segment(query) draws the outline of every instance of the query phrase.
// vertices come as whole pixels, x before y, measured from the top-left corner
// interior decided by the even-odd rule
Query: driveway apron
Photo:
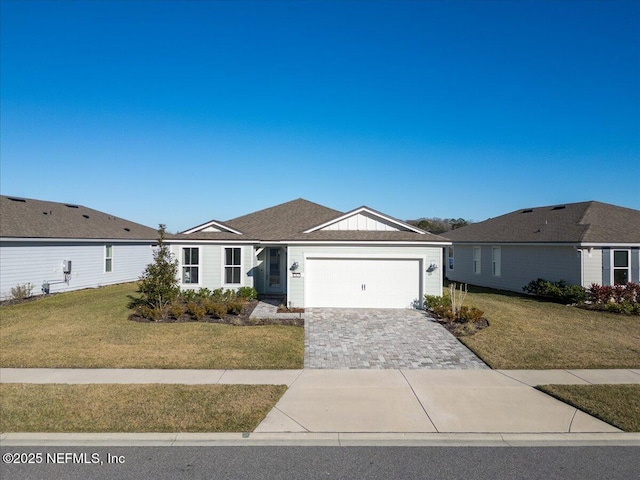
[[[397,369],[401,368],[454,369],[488,369],[487,365],[461,343],[443,327],[423,311],[408,309],[360,309],[310,308],[305,311],[305,350],[304,367],[323,369]]]

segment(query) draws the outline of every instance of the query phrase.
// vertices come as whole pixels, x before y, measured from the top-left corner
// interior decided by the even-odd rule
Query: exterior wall
[[[586,287],[590,287],[592,283],[603,285],[603,275],[602,268],[603,264],[602,255],[602,249],[598,248],[594,248],[588,253],[588,249],[584,249],[582,254],[583,256],[582,260],[583,266],[583,281],[582,286]]]
[[[551,281],[565,280],[569,284],[581,284],[580,255],[573,246],[543,246],[491,245],[479,245],[454,243],[454,268],[447,271],[447,279],[454,281],[498,289],[522,292],[522,288],[531,281],[540,278]],[[492,250],[494,246],[501,246],[501,276],[494,276],[492,270]],[[481,246],[481,274],[473,274],[473,252],[474,246]]]
[[[414,258],[420,258],[423,262],[422,267],[423,277],[422,286],[423,294],[434,295],[442,295],[442,247],[399,246],[401,245],[386,246],[346,245],[342,246],[320,245],[289,245],[288,250],[287,269],[288,281],[287,286],[288,290],[287,299],[293,307],[304,307],[305,279],[305,257],[319,254],[346,257],[350,256],[357,257],[380,257],[385,256],[389,258],[410,256]],[[296,272],[291,272],[288,267],[298,261],[299,267]],[[426,269],[433,263],[438,267],[433,271],[426,273]]]
[[[169,248],[178,261],[179,267],[178,274],[181,289],[194,289],[207,288],[211,290],[219,288],[237,288],[241,286],[254,287],[254,245],[222,244],[172,243]],[[223,284],[224,276],[224,267],[223,263],[224,259],[224,248],[242,248],[241,284],[231,286]],[[196,284],[182,284],[182,248],[199,248],[199,266],[198,278],[199,282]]]
[[[93,242],[23,242],[1,242],[0,247],[0,299],[8,299],[11,294],[11,288],[17,285],[30,283],[34,285],[33,294],[40,294],[42,285],[46,281],[50,283],[50,293],[55,293],[133,281],[138,279],[147,265],[153,261],[153,251],[151,242],[144,244],[139,243]],[[105,247],[106,243],[113,245],[112,256],[112,272],[105,272]],[[67,283],[64,276],[62,262],[69,259],[72,263],[72,269]]]

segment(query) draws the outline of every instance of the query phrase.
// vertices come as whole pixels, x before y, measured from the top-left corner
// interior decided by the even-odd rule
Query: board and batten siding
[[[293,307],[304,307],[305,279],[305,258],[316,255],[325,257],[348,258],[418,258],[422,260],[422,294],[442,296],[442,265],[443,247],[399,246],[378,246],[356,245],[333,246],[305,245],[289,245],[288,249],[287,268],[288,277],[287,282],[287,299]],[[294,262],[298,263],[299,267],[295,274],[300,276],[295,276],[289,268]],[[436,263],[438,268],[431,272],[425,272],[431,263]]]
[[[40,242],[19,241],[0,243],[0,299],[10,298],[13,287],[30,283],[34,286],[33,295],[42,294],[42,286],[45,281],[50,284],[50,293],[56,293],[134,281],[138,279],[148,264],[153,261],[153,244],[104,242]],[[112,244],[112,272],[105,272],[105,244]],[[68,284],[65,280],[63,264],[65,260],[73,262]]]
[[[454,269],[447,271],[447,278],[452,281],[498,289],[521,292],[523,287],[533,280],[540,278],[551,281],[565,280],[569,284],[581,284],[580,255],[573,246],[523,246],[499,244],[491,245],[456,244],[454,246]],[[500,246],[500,275],[493,275],[492,265],[493,247]],[[473,257],[474,247],[480,247],[481,255],[481,274],[473,274]]]

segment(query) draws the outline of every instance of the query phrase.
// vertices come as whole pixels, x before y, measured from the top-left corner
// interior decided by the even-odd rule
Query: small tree
[[[160,224],[158,231],[159,236],[158,241],[158,247],[153,254],[154,262],[148,265],[139,280],[138,285],[138,291],[142,296],[142,302],[152,308],[162,310],[178,296],[180,290],[178,284],[178,263],[165,243],[165,225]]]

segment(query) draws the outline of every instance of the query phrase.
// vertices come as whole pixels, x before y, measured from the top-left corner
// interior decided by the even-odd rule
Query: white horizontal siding
[[[148,264],[153,261],[153,250],[150,244],[110,243],[113,247],[112,272],[105,272],[105,244],[75,242],[61,243],[33,242],[1,242],[0,247],[0,298],[5,299],[10,297],[12,288],[18,285],[30,283],[34,285],[34,294],[40,294],[42,285],[46,281],[50,283],[50,293],[61,292],[134,281],[138,279]],[[62,267],[65,260],[72,261],[72,271],[67,284],[65,278]]]

